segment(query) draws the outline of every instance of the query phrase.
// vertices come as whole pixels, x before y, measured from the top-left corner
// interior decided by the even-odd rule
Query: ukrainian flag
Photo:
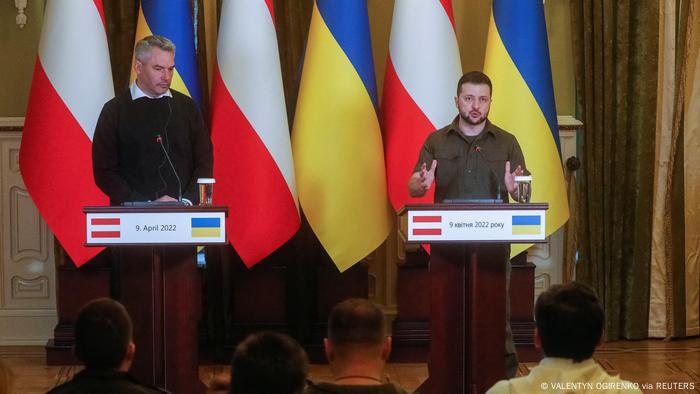
[[[340,271],[344,271],[374,251],[387,238],[391,225],[385,177],[384,155],[377,113],[377,97],[366,0],[317,0],[313,8],[292,135],[292,141],[299,200],[308,221],[319,240]]]
[[[493,99],[489,119],[495,124],[514,134],[521,145],[528,169],[533,175],[532,202],[549,202],[549,209],[546,213],[546,236],[550,235],[569,220],[569,211],[559,145],[559,138],[543,4],[541,0],[494,0],[488,33],[484,70],[493,82]],[[531,245],[513,245],[512,255],[518,254]]]
[[[220,218],[191,218],[191,227],[192,231],[191,233],[192,237],[219,237],[221,233],[221,223]]]
[[[163,36],[173,41],[176,47],[175,70],[171,87],[175,90],[191,97],[201,107],[201,93],[199,81],[194,37],[193,8],[190,0],[142,0],[140,5],[135,38],[135,43],[149,35],[158,35]],[[134,82],[136,76],[132,66],[130,83]]]
[[[540,230],[541,224],[540,216],[536,215],[513,215],[512,218],[512,234],[521,235],[535,235],[540,234]]]

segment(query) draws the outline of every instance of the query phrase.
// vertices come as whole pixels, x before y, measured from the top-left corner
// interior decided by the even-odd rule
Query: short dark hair
[[[475,85],[484,84],[489,87],[489,94],[492,94],[492,84],[490,79],[487,75],[482,72],[478,71],[472,71],[464,74],[459,80],[457,86],[457,96],[459,96],[461,92],[461,87],[466,83],[477,84]]]
[[[300,394],[304,387],[308,370],[308,359],[305,351],[295,340],[286,335],[273,332],[263,332],[250,335],[236,347],[232,360],[230,394]]]
[[[384,329],[384,317],[380,309],[366,299],[356,298],[352,298],[343,301],[338,304],[331,310],[328,321],[328,327],[327,332],[328,338],[334,346],[355,345],[376,345],[381,344],[385,336]]]
[[[572,282],[562,285],[553,285],[540,295],[536,302],[535,311],[536,323],[544,354],[549,357],[568,358],[578,362],[591,358],[602,336],[605,322],[603,307],[592,289],[579,282]]]
[[[108,298],[99,298],[90,302],[83,307],[79,313],[75,325],[75,356],[90,369],[115,369],[119,367],[126,354],[128,346],[132,339],[132,322],[124,306],[115,300]]]

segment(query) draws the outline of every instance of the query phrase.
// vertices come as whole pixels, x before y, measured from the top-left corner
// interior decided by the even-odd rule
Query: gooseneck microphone
[[[482,148],[481,147],[477,145],[474,149],[481,157],[484,162],[485,162],[496,182],[497,188],[496,200],[500,201],[502,202],[500,181],[499,177],[490,165],[488,165],[488,162],[482,152]]]
[[[171,168],[176,178],[178,185],[178,201],[182,201],[182,188],[180,179],[178,174],[165,147],[163,143],[163,140],[160,134],[157,134],[155,137],[156,142],[160,145]]]

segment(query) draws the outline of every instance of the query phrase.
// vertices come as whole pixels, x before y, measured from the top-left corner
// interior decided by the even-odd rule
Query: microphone
[[[500,181],[499,177],[490,165],[486,164],[486,165],[489,169],[491,174],[494,178],[496,182],[497,188],[497,192],[495,200],[499,202],[503,202],[501,195],[501,188]],[[482,152],[482,148],[481,147],[477,145],[474,149],[481,157],[483,161],[487,163],[488,162],[484,156]]]
[[[156,134],[155,141],[159,144],[162,149],[169,164],[176,178],[178,185],[178,201],[182,201],[182,188],[180,179],[177,172],[163,143],[163,142],[162,138],[160,134]]]

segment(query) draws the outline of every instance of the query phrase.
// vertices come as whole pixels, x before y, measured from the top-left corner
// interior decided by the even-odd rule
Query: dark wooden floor
[[[609,373],[620,374],[623,379],[639,383],[645,393],[700,393],[700,338],[669,341],[656,340],[611,342],[603,345],[595,354],[595,358]],[[46,366],[44,347],[0,347],[0,394],[11,393],[33,394],[43,393],[70,378],[79,368],[75,366]],[[426,364],[403,364],[395,363],[387,366],[386,373],[389,379],[412,391],[427,377]],[[200,377],[206,385],[216,374],[227,374],[228,367],[223,365],[200,366]],[[311,365],[311,380],[330,380],[330,374],[327,365]],[[520,374],[527,374],[535,364],[520,364]]]

